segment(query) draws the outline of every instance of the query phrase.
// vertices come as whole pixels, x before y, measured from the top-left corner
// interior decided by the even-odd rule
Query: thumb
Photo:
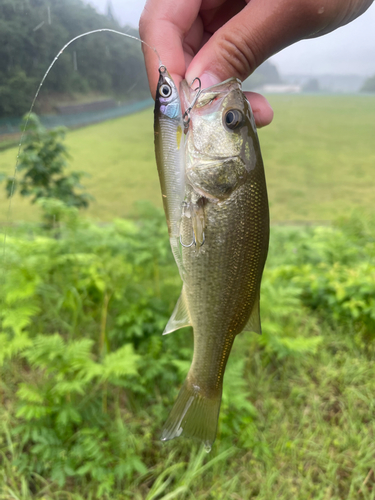
[[[237,14],[220,27],[203,46],[193,59],[186,72],[186,80],[191,81],[197,76],[201,78],[203,88],[212,85],[231,77],[237,77],[241,80],[246,79],[263,61],[283,48],[323,28],[327,23],[327,10],[319,10],[316,5],[316,0],[277,0],[250,0],[248,4]],[[206,26],[206,32],[211,27]]]

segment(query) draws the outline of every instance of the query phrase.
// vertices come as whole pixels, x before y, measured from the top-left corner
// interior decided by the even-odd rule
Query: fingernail
[[[204,89],[221,82],[220,78],[219,78],[215,75],[209,72],[205,72],[198,78],[200,78],[201,84],[201,88]],[[189,75],[186,75],[187,81],[191,81],[193,80],[194,76],[190,79],[190,72]]]
[[[204,72],[200,77],[202,88],[207,88],[213,85],[219,84],[221,80],[215,75],[209,72]]]

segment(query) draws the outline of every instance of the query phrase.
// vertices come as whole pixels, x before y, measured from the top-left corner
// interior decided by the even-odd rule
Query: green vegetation
[[[284,220],[332,220],[343,214],[348,213],[355,207],[372,210],[375,188],[375,178],[374,174],[375,152],[372,139],[375,133],[375,98],[367,96],[312,96],[297,95],[293,96],[270,96],[270,101],[275,111],[275,121],[269,128],[259,131],[265,165],[270,201],[271,218],[275,221]]]
[[[371,93],[375,92],[375,75],[373,76],[368,78],[364,83],[361,89],[361,92],[371,92]]]
[[[312,92],[314,93],[319,92],[321,91],[320,87],[319,80],[315,78],[310,78],[303,86],[302,91],[305,92]]]
[[[109,223],[98,225],[78,214],[78,209],[53,199],[43,201],[45,211],[58,214],[61,226],[47,229],[36,223],[19,223],[7,228],[5,247],[1,249],[0,298],[0,499],[97,500],[244,499],[271,500],[375,500],[374,445],[375,335],[375,217],[371,215],[374,189],[372,137],[375,99],[364,97],[270,96],[277,118],[272,126],[260,132],[266,167],[273,221],[335,219],[330,225],[272,227],[270,251],[262,286],[261,305],[263,335],[241,334],[236,340],[226,371],[218,435],[211,454],[206,454],[196,443],[181,439],[164,444],[159,441],[161,429],[191,363],[193,338],[188,327],[165,337],[160,336],[179,295],[181,283],[171,255],[164,215],[158,207],[160,195],[153,154],[152,111],[147,112],[68,133],[66,143],[73,158],[71,168],[92,173],[85,186],[97,199],[88,210],[90,216]],[[39,220],[38,211],[16,195],[12,203],[12,220]],[[0,153],[0,170],[13,174],[15,150]],[[3,196],[0,207],[5,221],[7,204]],[[134,205],[136,199],[148,199],[152,203]]]
[[[248,78],[244,84],[244,87],[246,90],[255,89],[262,86],[266,84],[274,84],[281,83],[281,79],[277,67],[269,61],[266,61],[258,67]]]
[[[7,240],[1,291],[2,311],[0,370],[0,498],[120,498],[199,498],[216,499],[257,498],[261,500],[276,498],[368,499],[373,498],[374,415],[375,249],[375,221],[361,215],[343,219],[333,227],[273,230],[270,255],[262,289],[263,336],[244,334],[238,337],[226,372],[218,438],[210,456],[197,450],[195,444],[181,439],[164,445],[157,438],[190,363],[192,352],[192,337],[189,328],[164,337],[160,335],[180,292],[180,281],[169,250],[163,214],[144,206],[137,221],[120,219],[102,228],[78,219],[76,209],[66,209],[58,237],[35,226],[13,228]]]
[[[375,134],[375,97],[363,96],[308,96],[304,95],[282,96],[271,95],[269,99],[275,111],[275,121],[268,127],[260,131],[260,135],[269,192],[271,215],[272,221],[309,220],[332,220],[356,207],[372,209],[375,189],[373,138]],[[95,199],[87,212],[88,216],[101,221],[111,221],[115,217],[130,216],[136,200],[148,200],[157,206],[162,206],[153,149],[153,115],[151,109],[138,114],[73,131],[67,135],[66,144],[72,156],[71,169],[87,171],[90,175],[85,181],[85,186]],[[30,205],[15,197],[12,203],[12,219],[17,220],[38,220],[37,209],[30,209]],[[0,171],[13,175],[16,153],[16,149],[0,152]],[[7,210],[7,201],[0,196],[0,220],[5,221]]]
[[[85,32],[101,28],[109,28],[121,31],[123,30],[110,14],[106,16],[98,14],[92,7],[81,0],[0,0],[0,59],[2,63],[0,69],[0,118],[10,116],[19,117],[29,110],[31,100],[47,68],[64,45],[74,37]],[[149,93],[140,44],[132,40],[106,33],[101,33],[79,40],[62,54],[43,86],[43,96],[55,96],[94,91],[122,98],[128,98]],[[137,36],[137,30],[126,27],[125,32]],[[134,87],[133,93],[129,94],[130,87]]]
[[[13,175],[7,178],[5,187],[9,199],[18,190],[22,197],[32,196],[32,204],[38,201],[42,202],[42,207],[46,208],[47,199],[59,200],[69,207],[88,208],[90,196],[86,193],[77,192],[77,189],[81,189],[80,180],[84,173],[76,171],[65,172],[69,155],[64,143],[65,129],[61,127],[49,130],[44,127],[37,116],[33,113],[24,117],[22,127],[26,127],[22,150],[20,154],[17,169],[18,177]],[[43,216],[47,226],[59,225],[59,217],[56,217],[57,213],[44,210]],[[47,206],[52,207],[51,202]]]
[[[141,113],[95,125],[68,133],[65,143],[71,157],[70,165],[73,170],[82,170],[90,174],[85,180],[85,187],[89,193],[95,198],[86,212],[89,217],[103,221],[111,221],[115,217],[122,217],[130,214],[136,200],[148,200],[157,206],[161,206],[159,184],[154,156],[153,121],[153,113],[150,109]],[[12,201],[12,220],[39,220],[38,207],[33,207],[16,195]],[[0,171],[13,176],[16,154],[16,149],[0,152]],[[0,220],[5,221],[7,212],[8,201],[2,198],[0,193]]]

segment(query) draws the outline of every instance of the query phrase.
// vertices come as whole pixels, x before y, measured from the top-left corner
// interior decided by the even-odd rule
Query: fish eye
[[[224,116],[224,123],[227,129],[231,130],[235,130],[241,124],[243,120],[243,116],[242,112],[236,109],[231,109],[226,112]]]
[[[172,94],[172,90],[170,86],[168,84],[164,84],[160,86],[159,92],[161,96],[166,98],[170,96]]]

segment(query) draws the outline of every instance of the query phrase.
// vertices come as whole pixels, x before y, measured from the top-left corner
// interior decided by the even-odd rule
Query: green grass
[[[248,445],[230,446],[240,438],[241,429],[229,436],[223,436],[221,426],[211,454],[199,452],[193,442],[173,441],[164,445],[157,441],[157,435],[147,437],[146,446],[157,454],[157,461],[134,483],[129,483],[123,492],[116,491],[110,498],[121,500],[189,499],[212,500],[343,500],[375,500],[374,458],[375,448],[374,392],[375,388],[374,351],[369,352],[356,346],[344,331],[329,332],[324,330],[325,339],[318,355],[295,360],[265,363],[265,355],[256,349],[257,339],[244,335],[237,340],[226,371],[227,385],[236,363],[245,358],[247,370],[244,380],[248,399],[257,409],[257,418],[249,424],[254,439]],[[0,445],[2,469],[0,473],[0,498],[6,500],[12,498],[30,500],[41,496],[34,496],[24,474],[12,465],[12,460],[17,460],[20,449],[9,432],[12,426],[10,400],[7,411],[0,410],[1,419],[0,430],[4,441]],[[38,490],[45,484],[49,499],[109,498],[104,496],[96,496],[89,483],[85,489],[76,486],[61,488],[42,477],[34,476]],[[139,432],[133,438],[140,440],[145,439]],[[241,410],[243,418],[248,418],[247,411]],[[230,410],[230,405],[221,412]]]
[[[272,220],[330,220],[355,208],[373,208],[375,184],[374,166],[375,162],[375,150],[373,138],[375,137],[375,96],[312,96],[296,95],[294,96],[270,96],[270,100],[275,112],[275,119],[269,128],[260,131],[260,137],[267,177]]]
[[[375,219],[357,215],[328,227],[302,228],[274,227],[271,234],[270,252],[263,281],[261,307],[263,336],[247,333],[237,336],[226,370],[217,439],[210,454],[203,453],[195,443],[182,438],[168,443],[160,443],[160,431],[191,361],[191,337],[187,329],[165,337],[160,335],[181,289],[176,269],[172,269],[163,213],[137,224],[127,220],[101,226],[72,219],[57,237],[34,225],[10,229],[7,253],[12,272],[3,275],[4,284],[0,289],[0,300],[6,297],[9,307],[2,310],[3,324],[19,326],[34,344],[34,355],[17,355],[17,335],[1,336],[0,363],[0,500],[65,500],[171,500],[375,500],[375,402],[375,318],[373,305],[375,294]],[[104,359],[117,353],[124,343],[131,343],[139,359],[139,377],[128,379],[119,375],[106,382],[88,377],[90,364],[82,363],[86,359],[96,360],[95,373]],[[107,495],[100,489],[118,464],[131,463],[137,456],[146,466],[118,480]],[[76,464],[63,486],[50,471],[51,466],[65,461]],[[82,460],[91,475],[79,477],[74,473]],[[90,339],[96,348],[86,354],[79,342]],[[13,352],[13,359],[1,366],[1,353]],[[49,341],[60,335],[64,342],[62,349]],[[130,355],[111,358],[128,364]],[[88,435],[85,447],[75,440]]]
[[[247,359],[248,373],[244,383],[249,389],[249,399],[257,409],[258,417],[254,423],[256,429],[254,442],[247,448],[233,448],[230,458],[220,463],[206,474],[196,478],[187,499],[223,500],[291,500],[370,500],[375,498],[375,478],[373,472],[375,448],[373,438],[375,429],[373,396],[375,375],[373,363],[373,353],[368,357],[349,340],[340,338],[348,332],[330,332],[326,329],[324,344],[318,356],[302,358],[299,362],[289,360],[265,366],[264,357],[252,350],[248,351],[249,339],[238,337],[227,369],[228,375],[237,359],[249,353]],[[219,432],[218,441],[213,448],[214,457],[225,451]],[[185,483],[180,471],[171,490],[176,490]],[[167,445],[170,450],[176,449],[178,445],[174,443]]]
[[[294,258],[299,259],[302,270],[306,260],[320,262],[323,236],[312,245],[310,236],[299,246],[285,228],[274,228],[262,302],[263,337],[245,334],[237,338],[227,367],[218,436],[211,452],[208,456],[191,443],[178,440],[165,444],[158,441],[162,419],[159,414],[168,411],[178,390],[175,381],[162,394],[157,383],[151,394],[152,402],[140,407],[140,396],[121,403],[121,418],[132,432],[131,439],[143,452],[148,471],[115,490],[112,496],[99,495],[94,481],[78,486],[71,480],[63,488],[49,479],[16,466],[30,450],[22,444],[25,436],[17,434],[17,384],[19,380],[32,382],[35,375],[18,360],[1,373],[0,398],[0,500],[112,498],[118,500],[194,499],[207,500],[375,500],[375,404],[374,341],[363,336],[349,323],[332,324],[324,320],[323,310],[309,311],[297,301],[289,314],[284,311],[291,297],[276,280],[287,281]],[[366,96],[269,96],[276,113],[274,123],[260,134],[267,175],[272,220],[330,220],[357,207],[373,212],[375,151],[373,146],[375,98]],[[160,195],[153,153],[152,109],[143,113],[70,132],[66,140],[73,158],[72,167],[92,174],[84,184],[97,199],[88,212],[89,216],[103,221],[129,214],[136,199],[147,199],[160,207]],[[334,270],[341,253],[348,272],[342,273],[354,287],[361,247],[368,252],[368,264],[375,258],[373,233],[350,253],[354,243],[339,235],[334,241],[326,232],[324,238],[328,262]],[[47,305],[32,324],[41,333],[44,320],[46,333],[64,332],[61,308],[75,303],[68,290],[65,300],[51,306],[55,296],[60,297],[63,279],[51,294],[55,271],[46,273],[47,281],[35,298],[45,295]],[[295,323],[297,336],[322,339],[317,352],[279,358],[270,350],[271,342],[289,334]],[[183,331],[161,340],[158,330],[150,347],[151,355],[163,341],[156,359],[160,364],[174,341],[184,345]],[[28,202],[14,197],[12,219],[36,220],[38,215]],[[16,151],[8,150],[0,154],[0,170],[12,173]],[[318,287],[325,293],[319,265],[311,265],[311,289]],[[96,297],[91,282],[87,293],[92,293],[87,313],[96,340],[101,329],[91,317],[91,303]],[[364,281],[362,295],[353,291],[353,304],[374,293],[369,283]],[[38,257],[29,251],[18,270],[28,280],[27,265]],[[328,297],[341,301],[343,278]],[[102,258],[112,275],[119,267],[117,260]],[[105,245],[102,229],[95,227],[95,246]],[[8,203],[0,190],[0,211],[3,221]],[[118,280],[119,295],[132,279]],[[363,235],[367,231],[353,223],[352,234]],[[290,281],[294,287],[301,286],[302,271],[297,270],[298,281]],[[164,371],[166,377],[174,373],[171,362]],[[252,404],[256,411],[252,414],[243,404]],[[326,311],[328,318],[334,313],[331,305]],[[26,245],[33,234],[25,231]],[[86,326],[76,330],[88,336]],[[22,308],[22,294],[15,306]],[[136,244],[148,244],[141,237]],[[21,293],[27,292],[28,287],[20,286]],[[69,243],[68,250],[74,252],[74,245]],[[77,233],[76,246],[87,240],[80,241]],[[100,320],[100,307],[95,313]],[[119,314],[113,310],[114,321]],[[150,243],[149,252],[155,251]]]
[[[270,95],[269,99],[275,111],[274,123],[259,132],[266,171],[272,221],[308,220],[330,220],[355,208],[372,208],[375,188],[375,149],[372,141],[375,136],[375,97],[369,96],[296,95],[288,96]],[[69,132],[67,142],[72,158],[71,165],[73,169],[86,171],[91,177],[83,180],[87,190],[97,199],[85,214],[97,220],[110,222],[114,217],[131,215],[133,203],[138,200],[148,200],[157,206],[162,206],[153,149],[153,114],[150,108],[144,112]],[[15,196],[12,202],[11,220],[37,220],[39,216],[35,207],[30,207],[30,203]],[[14,170],[17,149],[0,152],[0,171],[11,175]],[[0,221],[6,220],[8,203],[2,190],[0,194]]]
[[[81,170],[86,172],[90,175],[82,181],[90,194],[94,196],[95,200],[86,214],[95,219],[103,221],[109,221],[116,217],[128,215],[131,211],[135,200],[147,200],[156,205],[160,205],[160,193],[154,157],[153,132],[153,112],[151,108],[141,113],[106,122],[70,132],[67,136],[66,143],[72,157],[71,166],[74,170]],[[30,202],[23,200],[17,195],[13,198],[11,216],[12,220],[39,220],[38,209],[30,206]],[[12,174],[14,170],[16,150],[12,149],[0,154],[0,171]],[[0,192],[0,214],[4,221],[9,202],[5,199],[4,192]]]

